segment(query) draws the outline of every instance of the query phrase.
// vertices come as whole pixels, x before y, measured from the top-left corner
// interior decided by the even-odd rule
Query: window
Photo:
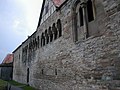
[[[37,38],[37,46],[39,49],[39,35]]]
[[[96,26],[98,24],[94,23],[97,21],[94,20],[95,16],[94,15],[95,9],[94,2],[91,2],[94,0],[87,0],[87,2],[81,2],[78,0],[77,0],[74,5],[73,8],[73,19],[74,17],[73,21],[73,25],[74,25],[73,29],[74,35],[73,37],[75,42],[79,40],[82,40],[89,37],[93,35],[96,35],[98,32]]]
[[[79,14],[80,22],[80,26],[83,26],[83,12],[81,6],[79,9]]]
[[[37,39],[35,37],[35,49],[37,49]]]
[[[57,29],[55,25],[55,22],[52,27],[52,30],[54,34],[54,40],[57,39],[57,35],[58,35]]]
[[[49,42],[49,37],[46,29],[45,31],[46,43],[47,45]]]
[[[20,59],[20,53],[19,55],[19,61]]]
[[[47,29],[46,29],[44,33],[41,34],[41,47],[44,46],[44,45],[50,43],[48,42],[52,42],[52,41],[57,39],[57,38],[62,36],[62,28],[61,21],[59,18],[55,24],[54,22],[51,28],[51,26]],[[57,27],[56,28],[56,26],[57,26]]]
[[[42,33],[41,38],[41,47],[45,45],[45,40],[44,33]]]
[[[42,69],[41,72],[42,76],[44,73],[44,69]]]
[[[27,68],[27,83],[29,83],[29,68]]]
[[[33,51],[35,48],[35,40],[33,40]]]
[[[50,37],[50,42],[52,42],[53,38],[53,34],[51,30],[51,27],[49,27],[49,29],[48,33]]]
[[[55,75],[57,75],[57,69],[55,69]]]
[[[93,11],[93,7],[92,2],[93,1],[89,0],[87,2],[87,10],[88,18],[88,22],[90,22],[94,20]]]
[[[58,19],[57,24],[58,31],[59,33],[59,37],[63,36],[62,35],[62,28],[61,21],[62,20]]]
[[[26,64],[26,60],[29,58],[27,56],[28,52],[28,45],[23,48],[22,49],[22,61],[25,65]],[[19,55],[19,60],[20,58],[20,53]]]

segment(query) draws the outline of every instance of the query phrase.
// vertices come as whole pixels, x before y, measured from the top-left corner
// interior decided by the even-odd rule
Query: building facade
[[[13,68],[13,54],[7,54],[7,55],[4,59],[2,63],[0,65],[0,79],[7,80],[12,80]]]
[[[43,3],[40,15],[38,26],[36,31],[26,40],[13,52],[14,56],[14,60],[13,77],[14,80],[19,82],[28,84],[40,90],[110,90],[114,90],[120,87],[120,0],[43,0]]]

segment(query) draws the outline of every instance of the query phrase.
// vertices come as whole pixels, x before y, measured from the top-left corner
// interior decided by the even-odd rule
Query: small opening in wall
[[[19,55],[19,61],[20,59],[20,53]]]
[[[83,12],[81,7],[79,8],[79,12],[80,22],[80,26],[83,26]]]
[[[37,49],[37,39],[35,37],[35,49]]]
[[[46,29],[45,31],[46,43],[47,45],[49,42],[49,37]]]
[[[92,2],[93,1],[89,0],[87,2],[87,8],[88,18],[88,22],[90,22],[94,20],[93,11],[93,7]]]
[[[63,36],[62,35],[62,29],[61,20],[59,18],[57,22],[57,26],[59,33],[59,37]]]
[[[53,32],[51,31],[51,27],[49,27],[49,29],[48,33],[50,38],[50,42],[52,42],[53,38]]]
[[[52,30],[54,34],[54,40],[57,39],[57,35],[58,35],[57,29],[55,25],[55,22],[52,27]]]
[[[44,73],[44,69],[42,69],[41,72],[42,76]]]
[[[41,46],[44,46],[45,44],[45,38],[44,33],[42,33],[41,38]]]
[[[59,74],[57,73],[57,69],[55,69],[55,75]]]
[[[39,35],[37,38],[37,46],[39,49]]]
[[[27,83],[29,83],[29,68],[27,68]]]

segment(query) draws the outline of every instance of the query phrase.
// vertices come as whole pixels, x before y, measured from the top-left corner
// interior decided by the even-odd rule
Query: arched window
[[[93,5],[91,4],[93,4],[91,0],[88,0],[87,3],[87,8],[88,18],[88,22],[90,22],[94,20],[93,11]]]
[[[59,37],[63,36],[62,35],[62,29],[61,20],[59,18],[57,22],[57,26],[59,33]]]
[[[39,49],[39,35],[37,38],[37,46]]]
[[[35,48],[35,40],[33,40],[33,51]]]
[[[50,42],[52,42],[53,38],[53,34],[51,28],[52,27],[49,27],[48,34],[49,34]]]
[[[45,31],[46,43],[47,45],[49,42],[49,37],[46,29]]]
[[[79,15],[80,21],[79,19],[80,23],[80,26],[83,26],[83,12],[81,6],[79,9]]]
[[[35,49],[37,49],[37,39],[35,37]]]
[[[31,44],[29,42],[29,52],[31,52]]]
[[[33,52],[33,46],[34,48],[33,44],[33,40],[31,43],[31,49]]]
[[[54,36],[54,40],[57,39],[57,35],[58,35],[57,29],[55,25],[55,22],[52,27],[52,29]]]
[[[45,38],[44,33],[42,33],[41,38],[41,47],[45,45]]]
[[[96,29],[95,25],[97,25],[95,19],[94,21],[95,17],[95,11],[96,13],[95,8],[95,1],[93,0],[87,0],[87,3],[86,1],[80,2],[80,0],[76,0],[73,5],[72,11],[73,17],[73,26],[74,24],[73,29],[73,38],[75,42],[79,40],[82,40],[87,38],[93,35],[97,35],[98,34],[98,30]]]

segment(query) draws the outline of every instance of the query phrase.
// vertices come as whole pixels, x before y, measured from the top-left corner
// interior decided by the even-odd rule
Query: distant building
[[[13,51],[14,57],[13,79],[18,82],[25,83],[37,88],[37,90],[117,90],[120,86],[120,0],[43,0],[43,3],[38,24],[37,28],[33,34],[20,45],[17,49]]]
[[[13,68],[13,54],[8,54],[0,65],[0,78],[4,80],[12,80]]]

